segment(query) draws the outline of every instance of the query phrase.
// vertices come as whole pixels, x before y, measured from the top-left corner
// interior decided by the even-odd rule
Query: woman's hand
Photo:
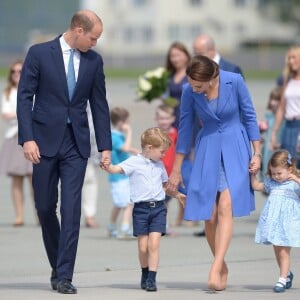
[[[170,191],[168,192],[173,193],[177,191],[179,183],[184,189],[184,186],[182,178],[181,172],[180,172],[173,170],[170,175],[169,178],[168,182],[166,186],[167,191]]]
[[[259,171],[261,168],[261,155],[254,154],[250,162],[249,167],[249,172],[252,174],[256,175]]]

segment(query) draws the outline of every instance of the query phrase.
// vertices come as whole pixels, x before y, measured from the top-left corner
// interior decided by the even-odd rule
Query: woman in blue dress
[[[205,220],[205,230],[208,243],[214,256],[214,260],[209,273],[208,287],[213,290],[221,290],[226,289],[228,270],[224,259],[229,246],[233,230],[233,217],[239,217],[248,215],[255,209],[254,194],[250,186],[250,177],[249,172],[258,172],[261,166],[260,135],[255,112],[248,90],[241,75],[220,70],[216,63],[205,56],[198,55],[193,57],[187,68],[188,83],[184,86],[181,101],[179,131],[175,161],[168,185],[170,191],[175,190],[182,184],[181,167],[185,154],[189,152],[193,134],[192,130],[195,113],[202,122],[202,128],[197,137],[196,141],[194,161],[187,194],[187,199],[184,219],[189,220]],[[253,149],[253,155],[251,149],[251,142]]]
[[[287,150],[277,150],[271,157],[268,164],[268,176],[263,183],[258,181],[253,173],[251,177],[251,183],[254,190],[259,191],[264,191],[269,194],[268,198],[264,206],[259,219],[256,231],[255,242],[265,244],[272,244],[273,246],[275,255],[280,271],[279,279],[273,288],[274,292],[280,293],[292,287],[293,274],[290,270],[290,257],[291,247],[300,247],[300,180],[296,166],[296,161]]]

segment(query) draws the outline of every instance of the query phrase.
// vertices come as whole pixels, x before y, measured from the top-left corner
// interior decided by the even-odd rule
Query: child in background
[[[132,206],[130,202],[130,193],[129,180],[127,176],[123,174],[109,174],[109,179],[111,190],[113,205],[110,218],[110,223],[108,226],[108,230],[109,236],[123,238],[132,237],[132,233],[130,228],[131,220]],[[124,108],[117,107],[112,109],[110,114],[112,126],[112,149],[111,156],[112,164],[117,164],[127,159],[132,154],[136,154],[140,151],[131,147],[132,135],[132,131],[129,122],[129,112]],[[118,232],[117,223],[117,219],[121,212],[123,212],[123,216],[121,224],[120,233]]]
[[[177,134],[178,136],[177,129],[171,125],[175,122],[174,108],[165,104],[160,104],[156,109],[156,114],[155,118],[157,125],[160,129],[166,133],[171,141],[171,146],[167,149],[165,154],[162,160],[166,169],[168,176],[169,176],[172,170],[173,165],[175,157],[176,150]]]
[[[166,133],[171,141],[171,146],[167,150],[162,160],[166,169],[168,176],[169,176],[172,170],[173,165],[176,151],[176,146],[178,133],[176,128],[172,126],[175,120],[175,112],[174,108],[170,106],[165,104],[160,104],[156,109],[156,113],[155,117],[156,123],[159,128]],[[179,191],[186,195],[186,187],[187,187],[192,166],[191,160],[187,158],[183,161],[182,172],[183,180],[185,188],[179,187]],[[179,205],[177,217],[175,222],[175,226],[179,226],[182,225],[184,211],[182,205]],[[169,201],[172,197],[166,196],[166,201]],[[170,230],[171,236],[173,234]]]
[[[293,274],[290,270],[290,257],[291,247],[300,247],[300,181],[296,167],[296,159],[292,158],[290,153],[285,150],[277,150],[271,157],[268,164],[268,176],[263,183],[258,181],[255,175],[251,175],[251,182],[252,188],[256,191],[264,191],[269,194],[268,198],[264,206],[259,219],[256,231],[255,242],[265,244],[272,244],[274,249],[276,260],[280,270],[280,275],[278,281],[273,288],[273,292],[280,293],[292,287]]]
[[[265,115],[265,120],[259,122],[259,127],[262,134],[262,178],[264,177],[267,171],[267,168],[268,162],[273,152],[270,148],[270,144],[272,132],[275,120],[275,116],[281,97],[282,91],[282,87],[276,87],[271,90],[267,106],[267,111]],[[283,128],[281,128],[280,133],[282,129]]]
[[[166,133],[158,128],[152,128],[145,130],[141,137],[141,143],[142,153],[131,157],[117,165],[107,165],[103,164],[102,168],[112,174],[124,174],[129,176],[130,184],[130,196],[131,200],[134,204],[133,213],[133,235],[137,236],[139,253],[139,259],[142,271],[141,282],[141,288],[150,291],[157,291],[156,280],[156,276],[159,260],[159,252],[161,236],[166,234],[166,220],[167,208],[165,204],[165,193],[164,188],[168,180],[167,172],[161,160],[170,146],[171,142]],[[182,205],[184,205],[185,195],[175,192],[172,196],[178,199]]]
[[[88,120],[90,131],[91,154],[88,160],[87,165],[82,192],[82,206],[85,219],[85,224],[87,228],[97,228],[98,226],[95,218],[97,210],[98,188],[98,179],[97,174],[99,166],[100,156],[97,147],[92,117],[92,113],[90,108],[90,104],[88,102],[87,111]]]

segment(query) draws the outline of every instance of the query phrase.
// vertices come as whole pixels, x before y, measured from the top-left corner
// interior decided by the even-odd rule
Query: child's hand
[[[123,132],[127,134],[127,133],[131,131],[131,129],[130,124],[129,124],[125,122],[121,125],[123,126],[121,127]]]
[[[100,168],[106,171],[108,171],[110,164],[111,164],[110,159],[104,159],[104,160],[100,162]]]
[[[185,206],[186,198],[186,197],[187,196],[179,192],[178,191],[175,197],[180,203],[184,209]]]
[[[292,180],[298,183],[299,185],[300,183],[300,178],[296,175],[291,173],[290,175],[289,173],[288,180]]]

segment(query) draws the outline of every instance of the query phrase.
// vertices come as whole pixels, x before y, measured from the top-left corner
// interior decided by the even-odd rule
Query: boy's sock
[[[124,233],[128,233],[130,228],[129,223],[122,223],[121,227],[121,231]]]
[[[148,267],[144,267],[144,269],[142,266],[142,275],[146,277],[148,277],[149,269]]]
[[[109,236],[112,237],[117,237],[118,233],[116,228],[116,224],[112,223],[110,223],[107,227]]]

